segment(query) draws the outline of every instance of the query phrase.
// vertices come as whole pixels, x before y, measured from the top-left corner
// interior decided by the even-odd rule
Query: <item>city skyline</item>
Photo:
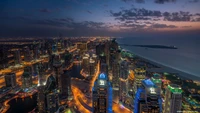
[[[40,1],[32,0],[20,0],[22,1],[14,0],[2,0],[0,6],[1,6],[0,15],[0,26],[1,24],[0,33],[1,37],[25,36],[30,37],[49,37],[58,36],[60,33],[63,36],[116,36],[120,37],[129,36],[145,36],[166,35],[171,35],[180,34],[184,35],[199,34],[200,26],[200,1],[198,0],[116,0],[112,1],[100,0],[88,0],[84,1],[78,0],[62,0],[58,1],[50,0],[44,0]]]

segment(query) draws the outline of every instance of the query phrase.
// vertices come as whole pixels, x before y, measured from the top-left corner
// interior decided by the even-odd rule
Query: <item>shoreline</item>
[[[166,66],[160,63],[158,63],[142,56],[134,53],[135,52],[131,52],[130,50],[125,49],[125,48],[120,46],[120,47],[130,53],[143,60],[153,64],[161,68],[156,69],[158,68],[146,69],[150,72],[164,72],[173,73],[177,73],[176,75],[182,79],[184,80],[186,79],[196,81],[200,81],[200,77],[198,77],[194,75],[188,73],[175,69],[168,66]]]

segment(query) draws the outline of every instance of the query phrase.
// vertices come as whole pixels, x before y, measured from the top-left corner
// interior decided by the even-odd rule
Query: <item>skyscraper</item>
[[[134,113],[161,113],[162,111],[162,104],[161,99],[159,94],[157,94],[157,87],[150,79],[146,79],[142,81],[142,86],[138,88],[136,94],[135,93],[134,106]]]
[[[157,86],[157,93],[161,94],[159,93],[161,93],[161,89],[162,83],[160,74],[156,73],[155,73],[151,79],[153,83]]]
[[[16,80],[16,74],[14,73],[11,73],[7,74],[4,76],[6,85],[6,87],[15,87],[17,85]]]
[[[181,87],[175,84],[170,84],[166,89],[165,97],[164,112],[165,113],[178,113],[176,112],[181,111],[182,101],[182,91]]]
[[[22,75],[22,87],[23,89],[28,88],[32,86],[32,67],[29,66],[24,68],[24,73]]]
[[[104,48],[106,59],[106,63],[108,66],[109,68],[110,64],[110,42],[108,41],[106,42],[105,43],[105,48]]]
[[[113,66],[112,71],[112,82],[113,88],[117,88],[118,90],[119,86],[119,78],[120,66],[117,60],[115,60],[112,64],[112,68]]]
[[[64,70],[64,74],[61,75],[61,82],[62,86],[61,89],[61,93],[62,99],[72,100],[73,98],[72,92],[71,89],[71,77],[70,70]]]
[[[128,93],[128,78],[129,72],[128,63],[126,61],[122,61],[120,64],[120,68],[119,83],[119,100],[123,102],[124,101],[126,96]]]
[[[105,73],[109,78],[108,74],[109,76],[108,69],[108,65],[105,63],[101,63],[100,70],[101,73]]]
[[[95,72],[95,66],[96,68],[95,64],[95,61],[94,60],[90,58],[89,63],[89,75],[92,76],[93,76]]]
[[[38,89],[37,103],[37,105],[39,113],[46,113],[45,102],[45,94],[44,90],[45,86],[44,84],[40,84],[42,85],[38,86],[37,90]]]
[[[83,57],[82,65],[84,72],[88,72],[89,70],[89,57],[85,56],[86,57]]]
[[[30,50],[28,46],[27,45],[24,49],[24,61],[26,62],[30,62],[32,59]]]
[[[15,64],[21,64],[21,61],[20,50],[15,50]]]
[[[38,86],[44,85],[46,81],[45,82],[46,78],[45,80],[45,74],[46,70],[45,65],[44,67],[42,63],[43,62],[39,63],[38,68],[38,73],[39,71],[38,76]]]
[[[60,58],[61,57],[57,54],[55,54],[53,61],[54,73],[55,71],[56,84],[58,88],[58,90],[61,90],[61,84],[62,86],[61,81],[61,74],[63,73],[62,66]]]
[[[97,77],[99,78],[95,81],[94,86],[92,90],[93,107],[93,113],[112,113],[112,88],[111,84],[108,79],[107,75],[106,75],[103,73],[102,73]]]
[[[58,52],[61,52],[62,48],[61,42],[59,42],[61,41],[57,42],[57,48]]]
[[[38,59],[39,57],[39,47],[38,42],[37,44],[34,40],[33,45],[33,56],[34,60]]]
[[[47,113],[54,113],[58,110],[59,106],[59,95],[56,84],[56,80],[53,75],[50,75],[47,80],[46,85],[44,90],[45,96],[45,108]]]
[[[133,87],[134,91],[133,91],[135,95],[136,93],[138,88],[141,87],[142,83],[142,80],[144,80],[146,76],[146,70],[142,68],[135,68],[134,71],[135,77],[134,86]]]

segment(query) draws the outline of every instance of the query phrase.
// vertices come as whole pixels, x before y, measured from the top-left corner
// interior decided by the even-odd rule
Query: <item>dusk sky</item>
[[[58,36],[60,33],[64,36],[129,36],[137,36],[141,35],[154,36],[158,34],[165,34],[163,35],[172,34],[174,35],[179,34],[200,34],[200,0],[0,0],[0,37],[27,36],[45,36],[49,37],[54,36]]]

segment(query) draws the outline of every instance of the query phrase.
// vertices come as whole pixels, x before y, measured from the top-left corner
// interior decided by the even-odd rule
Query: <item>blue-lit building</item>
[[[157,94],[157,90],[158,90],[157,86],[149,79],[146,79],[142,81],[142,85],[140,89],[139,87],[135,95],[134,106],[134,113],[161,113],[162,111],[162,102],[160,96],[160,94]]]
[[[107,75],[103,73],[101,73],[96,81],[95,80],[94,86],[92,90],[93,106],[93,113],[112,113],[112,86],[108,79]]]

